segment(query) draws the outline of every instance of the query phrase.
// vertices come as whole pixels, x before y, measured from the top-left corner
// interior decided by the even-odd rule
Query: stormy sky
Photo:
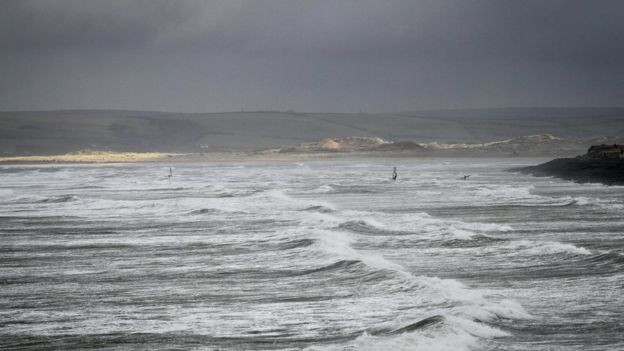
[[[624,106],[624,1],[541,0],[537,1],[479,0],[382,0],[225,0],[221,1],[123,0],[4,0],[0,2],[0,110],[28,110],[90,108],[203,112],[251,110],[282,110],[352,112],[406,111],[420,109],[543,106]]]

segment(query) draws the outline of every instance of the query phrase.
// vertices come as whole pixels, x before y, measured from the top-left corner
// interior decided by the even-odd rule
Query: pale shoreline
[[[58,155],[39,155],[0,157],[0,165],[38,165],[61,164],[110,164],[119,163],[123,164],[144,163],[190,163],[213,162],[277,161],[313,160],[356,156],[352,153],[285,153],[263,152],[222,152],[200,153],[170,153],[148,152],[113,152],[95,151],[93,152],[82,152]]]
[[[93,152],[80,152],[57,155],[35,155],[7,157],[0,157],[0,164],[39,164],[62,163],[123,163],[146,162],[152,162],[178,156],[183,154],[174,154],[151,152],[137,153],[139,152],[115,152],[95,151]]]

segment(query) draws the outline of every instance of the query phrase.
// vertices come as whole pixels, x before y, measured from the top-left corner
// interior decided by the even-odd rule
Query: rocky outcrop
[[[617,159],[624,159],[624,145],[612,144],[610,145],[602,144],[600,145],[595,145],[590,147],[586,155],[584,155],[585,158],[589,158],[600,159],[604,158]]]
[[[592,182],[602,183],[608,185],[624,185],[624,156],[620,145],[599,145],[597,146],[592,146],[585,155],[580,156],[573,158],[559,158],[539,165],[515,169],[512,170],[536,176],[552,176],[581,183]]]

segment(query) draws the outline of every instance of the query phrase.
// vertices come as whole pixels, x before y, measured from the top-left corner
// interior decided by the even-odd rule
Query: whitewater
[[[540,163],[531,159],[360,159],[299,162],[249,162],[227,163],[0,166],[0,350],[44,349],[289,350],[624,350],[624,188],[533,177],[507,171],[511,167]],[[398,167],[398,180],[390,179],[394,167]]]

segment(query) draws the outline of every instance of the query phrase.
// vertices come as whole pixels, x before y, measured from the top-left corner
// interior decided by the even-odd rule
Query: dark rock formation
[[[536,176],[552,176],[581,183],[590,182],[596,182],[611,185],[624,185],[624,146],[615,144],[616,145],[600,145],[590,147],[587,154],[573,158],[560,158],[535,166],[526,167],[512,170]]]
[[[598,159],[603,158],[620,159],[624,158],[624,145],[613,144],[611,145],[601,144],[603,145],[595,145],[590,147],[584,158],[591,158]]]

